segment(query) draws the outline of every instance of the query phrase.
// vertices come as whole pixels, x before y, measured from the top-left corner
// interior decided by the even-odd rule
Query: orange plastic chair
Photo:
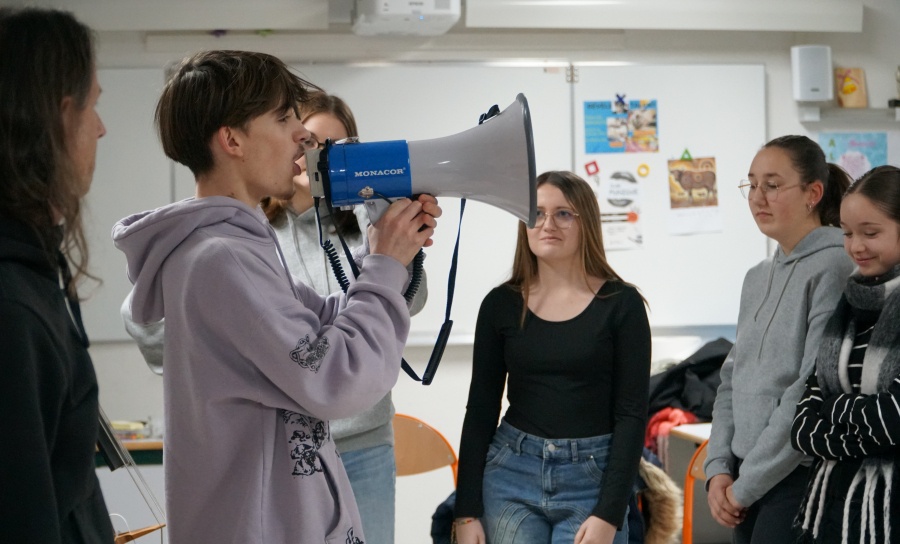
[[[457,480],[458,459],[453,447],[441,433],[426,423],[412,416],[396,413],[393,419],[395,460],[396,462],[397,476],[413,475],[437,469],[446,466],[451,468],[455,488]]]
[[[706,477],[703,468],[704,463],[707,457],[707,448],[708,440],[704,440],[699,446],[693,455],[686,471],[683,490],[684,492],[683,515],[682,544],[692,544],[693,540],[693,511],[694,489],[695,480],[705,481]]]

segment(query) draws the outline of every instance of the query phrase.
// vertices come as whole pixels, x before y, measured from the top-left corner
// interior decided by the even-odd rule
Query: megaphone
[[[324,149],[310,149],[306,154],[312,196],[324,198],[336,207],[365,204],[371,222],[375,223],[393,199],[426,193],[435,196],[449,196],[470,199],[488,204],[509,212],[533,228],[536,218],[536,169],[530,114],[526,98],[520,93],[512,104],[500,113],[482,115],[482,124],[457,134],[435,139],[408,142],[403,140],[363,143],[351,141],[327,142]]]

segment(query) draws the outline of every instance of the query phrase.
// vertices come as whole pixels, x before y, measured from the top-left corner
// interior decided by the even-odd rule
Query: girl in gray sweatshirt
[[[767,143],[753,159],[748,178],[741,187],[760,230],[779,244],[773,255],[747,272],[743,284],[735,345],[723,364],[705,466],[709,504],[713,517],[721,524],[735,529],[734,542],[772,544],[794,542],[797,535],[791,526],[805,490],[807,459],[790,446],[790,433],[795,407],[804,390],[805,381],[814,367],[815,355],[826,322],[836,304],[853,265],[843,250],[842,232],[838,228],[840,198],[850,181],[843,169],[827,163],[820,147],[805,136],[785,136]]]

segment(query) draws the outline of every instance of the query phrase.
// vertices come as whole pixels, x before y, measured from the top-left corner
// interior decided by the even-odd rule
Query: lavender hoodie
[[[164,395],[167,436],[164,446],[169,542],[173,544],[204,542],[252,544],[362,543],[363,535],[353,494],[332,439],[327,419],[347,417],[369,407],[385,396],[397,380],[402,349],[409,330],[409,315],[401,290],[409,276],[404,265],[384,255],[367,255],[359,277],[346,293],[323,297],[303,284],[295,285],[284,267],[274,234],[263,213],[227,196],[187,200],[120,220],[113,228],[114,243],[126,254],[129,278],[134,284],[131,311],[137,324],[166,320]]]

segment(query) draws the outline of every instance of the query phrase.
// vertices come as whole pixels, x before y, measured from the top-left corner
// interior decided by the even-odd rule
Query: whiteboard
[[[743,274],[767,256],[766,240],[754,223],[747,203],[736,186],[746,177],[752,157],[765,142],[765,77],[763,65],[703,65],[661,66],[639,65],[610,67],[578,66],[578,82],[574,85],[575,173],[587,178],[587,165],[594,162],[599,166],[601,184],[609,178],[611,172],[630,172],[637,182],[640,191],[642,248],[607,252],[609,263],[625,280],[638,285],[649,304],[651,325],[658,328],[736,324]],[[658,152],[588,153],[592,127],[585,103],[617,99],[616,95],[625,95],[624,100],[656,100]],[[681,158],[686,148],[693,159],[715,158],[718,209],[703,209],[721,222],[716,232],[673,235],[673,228],[684,224],[684,217],[673,211],[670,198],[668,160]],[[601,214],[608,203],[601,201]]]
[[[569,82],[565,64],[412,63],[386,65],[306,64],[293,67],[310,81],[345,99],[355,113],[363,141],[435,139],[476,127],[479,116],[495,104],[504,109],[522,92],[528,100],[533,125],[537,172],[566,168],[582,175],[586,159],[597,160],[603,171],[634,166],[636,155],[651,171],[641,182],[644,210],[642,222],[644,244],[641,250],[608,252],[610,263],[627,280],[639,286],[649,302],[653,327],[726,326],[736,322],[741,283],[745,270],[766,256],[766,242],[753,223],[745,202],[734,187],[745,175],[753,156],[765,139],[765,80],[762,66],[729,65],[641,66],[577,66],[577,81]],[[131,213],[154,208],[193,193],[193,177],[163,156],[153,125],[153,112],[163,85],[163,69],[109,69],[98,72],[103,92],[99,110],[109,133],[99,143],[96,172],[85,216],[93,271],[104,282],[99,288],[82,292],[91,297],[83,306],[87,331],[93,341],[128,339],[119,316],[119,306],[130,288],[125,272],[124,256],[113,245],[109,233],[114,222]],[[485,293],[509,277],[518,220],[505,212],[470,200],[463,223],[456,291],[452,313],[454,342],[471,342],[478,310]],[[659,101],[659,152],[623,156],[584,154],[583,101],[611,99],[625,92],[629,98],[650,97]],[[673,236],[667,231],[666,160],[679,157],[686,146],[695,157],[716,156],[722,224],[721,232],[689,236]],[[448,273],[458,222],[459,200],[442,198],[443,215],[426,259],[430,299],[422,312],[412,318],[410,344],[431,344],[444,318]]]
[[[742,278],[747,269],[766,257],[766,240],[756,227],[736,185],[744,176],[757,149],[765,142],[765,77],[762,65],[596,66],[575,64],[577,79],[570,84],[561,69],[474,65],[403,65],[360,67],[314,65],[296,67],[313,82],[346,99],[356,114],[363,140],[436,138],[470,128],[488,104],[498,103],[502,109],[520,91],[528,98],[534,125],[537,171],[568,168],[585,177],[584,162],[597,159],[603,169],[619,169],[637,161],[648,165],[651,173],[642,183],[644,213],[642,218],[643,246],[641,250],[608,252],[610,263],[624,279],[639,286],[650,304],[650,318],[653,328],[730,325],[736,323]],[[516,220],[502,212],[477,203],[469,203],[463,225],[458,280],[452,315],[456,341],[471,341],[480,300],[492,288],[508,278],[515,241]],[[656,98],[659,102],[659,152],[592,156],[585,153],[583,101],[615,99],[615,93]],[[668,233],[667,159],[680,157],[686,146],[695,157],[716,156],[722,230],[714,233],[674,236]],[[444,320],[447,273],[456,232],[457,203],[453,198],[440,201],[446,211],[425,264],[429,280],[429,301],[424,310],[412,319],[411,343],[429,343]]]

